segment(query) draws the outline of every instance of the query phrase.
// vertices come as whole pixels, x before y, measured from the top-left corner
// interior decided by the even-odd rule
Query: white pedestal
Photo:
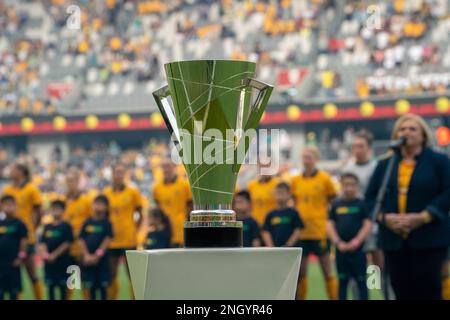
[[[302,250],[301,248],[231,248],[229,249],[170,249],[139,251],[131,250],[126,252],[135,298],[139,300],[155,300],[159,299],[192,300],[249,300],[258,299],[263,300],[274,299],[283,300],[294,299],[296,290]]]

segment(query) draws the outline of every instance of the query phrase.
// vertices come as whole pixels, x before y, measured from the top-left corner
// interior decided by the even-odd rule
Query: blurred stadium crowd
[[[277,71],[291,67],[283,86],[276,86],[271,102],[286,105],[286,96],[291,101],[313,102],[317,100],[334,101],[365,98],[384,99],[405,95],[417,97],[446,93],[450,87],[450,17],[448,0],[396,0],[392,1],[294,0],[266,1],[249,0],[129,1],[114,0],[96,1],[77,1],[80,10],[80,29],[72,30],[67,27],[67,6],[73,2],[64,0],[20,1],[0,0],[0,116],[2,121],[8,117],[93,114],[113,114],[124,111],[137,113],[149,111],[153,91],[164,83],[163,64],[169,61],[212,58],[250,60],[258,63],[258,79],[277,84]],[[10,182],[12,163],[21,163],[31,170],[30,182],[42,197],[40,204],[43,226],[53,220],[51,205],[67,193],[67,173],[75,169],[79,176],[78,188],[91,200],[114,183],[113,164],[125,164],[125,184],[139,191],[144,222],[136,234],[136,242],[145,248],[149,226],[154,227],[147,214],[152,211],[165,224],[165,215],[151,210],[162,206],[155,201],[155,189],[165,178],[164,165],[170,150],[167,140],[152,138],[139,148],[129,148],[113,141],[97,142],[94,137],[90,146],[71,145],[68,156],[56,144],[49,162],[41,161],[33,150],[21,151],[0,144],[0,191]],[[306,144],[319,145],[322,158],[337,160],[337,165],[326,169],[336,190],[340,190],[338,179],[342,169],[356,162],[352,151],[357,133],[351,124],[337,136],[331,122],[318,133],[306,134]],[[292,154],[290,137],[285,134],[279,146],[282,154],[279,170],[270,187],[282,180],[289,182],[305,168],[298,166],[298,154]],[[189,208],[186,200],[176,216],[166,211],[169,222],[177,228],[168,244],[181,245],[182,223]],[[251,189],[259,178],[255,167],[243,165],[238,182],[238,190]],[[174,169],[184,188],[187,184],[184,168],[180,165]],[[266,188],[254,198],[263,203],[271,194]],[[377,150],[374,143],[370,159],[385,151],[385,146]],[[327,289],[331,298],[336,288],[330,279]],[[258,213],[258,222],[262,226],[266,212]],[[40,290],[36,285],[34,293],[38,299]]]
[[[118,109],[126,102],[129,110],[145,110],[152,91],[164,82],[162,69],[164,63],[173,60],[203,59],[209,57],[228,59],[244,59],[258,62],[258,78],[273,84],[275,71],[287,67],[303,68],[308,70],[306,77],[291,72],[290,76],[293,83],[303,82],[299,92],[294,85],[278,88],[271,101],[283,101],[283,93],[287,92],[293,100],[306,101],[323,98],[386,96],[397,94],[441,93],[448,89],[450,82],[449,18],[447,0],[387,1],[343,1],[336,0],[230,1],[193,0],[189,1],[79,1],[81,23],[79,31],[66,28],[69,0],[4,2],[0,3],[0,112],[8,114],[48,114],[74,112],[110,112]]]

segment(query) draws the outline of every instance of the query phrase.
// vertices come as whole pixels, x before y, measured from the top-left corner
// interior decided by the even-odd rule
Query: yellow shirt
[[[337,191],[330,175],[324,171],[318,170],[314,176],[306,177],[303,175],[299,175],[293,178],[291,189],[296,201],[296,207],[305,226],[305,228],[301,230],[300,238],[310,240],[321,240],[326,239],[326,225],[328,217],[329,198],[336,195]]]
[[[251,197],[252,213],[253,218],[257,221],[260,226],[262,226],[266,217],[268,213],[276,208],[276,202],[274,194],[276,185],[281,182],[280,178],[276,177],[272,177],[268,182],[262,182],[258,180],[253,180],[249,182],[248,187],[248,191]]]
[[[88,190],[86,194],[88,198],[92,203],[93,201],[99,194],[100,193],[99,190],[93,188],[93,189]]]
[[[331,71],[324,71],[322,74],[322,87],[327,89],[332,88],[334,79],[334,73]]]
[[[162,182],[156,183],[153,189],[153,197],[159,206],[170,218],[172,229],[172,243],[183,244],[184,242],[184,223],[186,220],[188,212],[188,203],[192,198],[192,196],[188,180],[179,177],[172,183],[166,183]]]
[[[74,238],[75,240],[78,236],[84,223],[93,213],[92,202],[88,195],[82,193],[76,198],[68,198],[64,195],[64,200],[66,203],[66,208],[63,217],[63,219],[71,225]],[[77,240],[70,246],[70,254],[75,257],[80,255],[80,250],[79,245]]]
[[[41,194],[39,190],[35,185],[28,181],[26,184],[18,188],[12,185],[8,185],[4,187],[3,194],[6,195],[10,195],[14,197],[16,201],[17,207],[17,217],[21,219],[27,227],[28,231],[28,243],[32,244],[36,242],[36,236],[35,231],[36,227],[34,221],[34,207],[41,206],[42,202]]]
[[[109,248],[116,249],[132,248],[136,247],[137,228],[134,218],[134,214],[138,208],[142,208],[142,201],[140,192],[137,189],[127,186],[120,190],[113,191],[113,188],[109,186],[104,189],[103,192],[110,202],[110,209],[111,209],[109,218],[113,228],[113,238]]]
[[[399,213],[402,214],[406,213],[407,207],[407,194],[411,177],[413,173],[416,164],[414,160],[414,162],[409,162],[401,161],[399,165],[398,172],[398,205]]]

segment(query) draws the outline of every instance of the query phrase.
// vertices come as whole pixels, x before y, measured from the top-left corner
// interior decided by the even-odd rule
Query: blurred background
[[[367,128],[374,136],[374,155],[378,156],[386,151],[394,121],[399,115],[410,112],[424,116],[432,128],[437,147],[449,153],[450,133],[450,10],[450,0],[347,1],[343,0],[299,0],[259,1],[255,0],[125,1],[116,0],[94,1],[50,1],[0,0],[0,188],[7,182],[8,165],[16,159],[27,163],[32,167],[33,180],[45,195],[64,192],[64,173],[70,165],[82,168],[82,186],[84,190],[100,189],[109,183],[111,176],[110,162],[120,158],[130,167],[128,181],[138,187],[150,203],[151,186],[162,177],[158,162],[169,150],[169,136],[152,96],[154,90],[165,84],[163,64],[173,60],[208,59],[227,59],[250,60],[258,63],[257,78],[274,85],[275,89],[261,123],[260,128],[281,129],[279,147],[281,151],[280,174],[297,172],[300,168],[299,153],[305,144],[316,144],[322,152],[321,166],[333,174],[350,159],[350,144],[356,131]],[[239,183],[244,186],[255,174],[245,165]]]

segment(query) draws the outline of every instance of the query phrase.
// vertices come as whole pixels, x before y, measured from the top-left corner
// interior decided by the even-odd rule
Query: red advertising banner
[[[288,69],[281,69],[279,70],[277,75],[276,86],[279,88],[283,89],[287,89],[296,86],[298,86],[303,80],[308,73],[308,69],[306,68],[292,68]]]
[[[50,98],[54,98],[61,99],[69,93],[73,89],[74,85],[73,83],[59,82],[52,82],[47,85],[47,96]]]

